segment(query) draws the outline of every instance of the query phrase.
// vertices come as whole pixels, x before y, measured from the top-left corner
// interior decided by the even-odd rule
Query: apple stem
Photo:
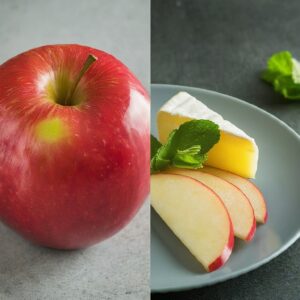
[[[74,94],[76,90],[78,84],[83,76],[91,66],[98,58],[95,56],[91,54],[89,54],[83,65],[83,66],[74,82],[66,100],[66,104],[71,101]]]

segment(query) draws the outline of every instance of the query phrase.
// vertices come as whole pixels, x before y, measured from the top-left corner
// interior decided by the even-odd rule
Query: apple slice
[[[166,173],[176,174],[181,175],[187,176],[195,179],[201,182],[206,185],[210,188],[221,198],[227,209],[233,224],[234,234],[237,237],[247,241],[251,240],[253,238],[256,228],[256,222],[253,209],[247,197],[237,187],[225,180],[221,178],[211,174],[202,172],[199,170],[193,170],[173,168],[166,171]]]
[[[214,168],[209,167],[205,167],[201,170],[207,173],[212,174],[228,181],[233,184],[241,190],[247,197],[252,205],[254,212],[255,217],[257,222],[266,223],[268,216],[266,203],[262,194],[258,188],[249,180],[245,178],[235,174],[222,170]]]
[[[173,174],[161,174],[151,175],[151,204],[156,211],[174,233],[204,267],[208,271],[213,271],[224,265],[231,253],[234,244],[233,229],[229,215],[223,203],[217,195],[209,188],[200,182],[192,178],[185,176]]]

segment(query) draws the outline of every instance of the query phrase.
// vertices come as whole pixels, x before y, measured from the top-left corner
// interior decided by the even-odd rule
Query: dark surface
[[[209,89],[233,96],[254,104],[272,113],[292,127],[296,132],[300,133],[300,101],[289,102],[284,100],[279,94],[275,94],[272,88],[259,78],[269,56],[278,51],[285,50],[291,51],[296,58],[300,59],[300,0],[281,1],[259,0],[249,2],[237,0],[224,1],[220,0],[188,0],[184,1],[166,0],[152,0],[152,58],[151,63],[153,83],[162,83],[186,85]],[[256,270],[232,280],[209,287],[181,292],[161,294],[153,294],[151,299],[199,299],[203,300],[210,299],[232,300],[239,299],[247,300],[264,299],[290,299],[295,300],[300,299],[300,240],[280,256]]]

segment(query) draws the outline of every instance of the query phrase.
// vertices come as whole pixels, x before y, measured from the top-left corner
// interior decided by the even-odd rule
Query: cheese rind
[[[183,123],[195,119],[203,119],[210,120],[218,124],[221,131],[220,141],[209,151],[206,164],[217,168],[223,169],[247,178],[254,178],[256,173],[259,152],[255,140],[233,124],[225,119],[219,114],[210,109],[204,104],[192,96],[185,92],[179,92],[161,107],[157,117],[159,140],[164,144],[167,140],[168,136],[173,129],[177,128]]]

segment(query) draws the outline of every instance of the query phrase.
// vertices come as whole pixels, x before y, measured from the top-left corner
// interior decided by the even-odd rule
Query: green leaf
[[[300,64],[297,60],[293,58],[292,61],[293,64],[292,77],[294,83],[299,84],[300,82]]]
[[[173,166],[180,168],[186,168],[195,169],[203,167],[203,163],[207,158],[207,154],[201,154],[200,152],[201,148],[200,144],[192,147],[185,150],[177,150],[177,152],[174,157],[172,163]]]
[[[181,168],[201,168],[207,157],[206,153],[219,141],[220,133],[218,125],[208,120],[193,120],[183,124],[177,129],[173,130],[169,135],[167,143],[158,147],[159,141],[151,140],[151,146],[153,142],[153,152],[151,155],[151,172],[157,172],[165,169],[170,166],[173,166]]]
[[[288,51],[283,51],[272,55],[270,59],[268,61],[268,70],[271,72],[276,73],[282,75],[291,75],[292,73],[293,64],[292,63],[292,56],[290,52]]]
[[[182,124],[174,134],[171,143],[171,147],[172,155],[175,155],[177,149],[182,150],[188,149],[195,145],[201,145],[201,154],[207,153],[213,146],[215,144],[219,141],[220,135],[219,126],[213,122],[208,120],[193,120]]]
[[[154,173],[158,171],[166,169],[171,163],[170,160],[166,159],[164,159],[158,156],[154,156],[151,160],[151,166],[150,164],[151,169],[151,173]]]
[[[293,100],[294,99],[300,99],[300,84],[298,83],[294,83],[294,82],[291,76],[281,76],[277,78],[276,78],[274,82],[274,90],[282,94],[285,98]]]
[[[297,60],[293,58],[290,52],[286,51],[281,51],[283,52],[276,53],[268,60],[267,69],[263,71],[262,75],[262,79],[270,83],[274,86],[275,91],[281,93],[285,98],[295,100],[300,99],[300,64]]]
[[[279,76],[278,73],[267,70],[264,70],[262,73],[262,74],[261,78],[266,81],[272,84],[273,84],[274,80]]]
[[[151,137],[151,160],[157,152],[158,150],[162,145],[158,140],[159,139],[155,138],[152,134]]]
[[[286,75],[291,75],[292,73],[293,68],[292,57],[291,53],[287,51],[283,51],[272,55],[269,59],[267,63],[267,68],[262,74],[262,79],[263,79],[270,83],[273,83],[275,79],[279,76]]]
[[[176,130],[173,130],[169,135],[167,143],[164,145],[163,145],[157,140],[158,144],[159,142],[161,146],[157,149],[157,151],[151,160],[151,172],[154,172],[165,169],[170,165],[171,165],[171,156],[169,155],[172,138]]]

